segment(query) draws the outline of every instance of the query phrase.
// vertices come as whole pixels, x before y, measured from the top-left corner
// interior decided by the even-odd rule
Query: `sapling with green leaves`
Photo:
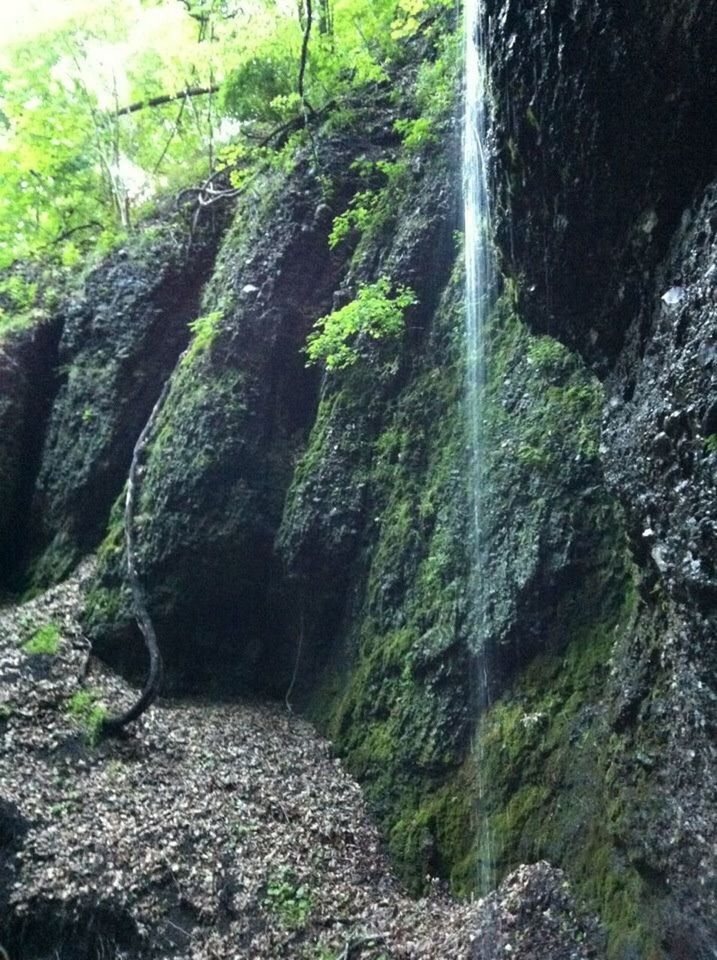
[[[410,287],[399,285],[394,287],[388,278],[383,277],[373,283],[360,286],[356,299],[316,321],[313,332],[308,337],[305,352],[308,359],[308,365],[324,363],[328,370],[340,370],[355,364],[361,356],[359,343],[362,336],[375,340],[396,339],[404,332],[406,310],[418,303],[415,293]]]

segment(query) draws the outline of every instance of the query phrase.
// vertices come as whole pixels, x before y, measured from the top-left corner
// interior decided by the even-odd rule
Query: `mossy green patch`
[[[488,367],[480,427],[483,463],[478,471],[484,559],[478,580],[471,572],[473,553],[467,536],[470,496],[463,404],[462,310],[454,287],[433,319],[432,335],[439,354],[417,361],[405,388],[384,404],[353,450],[351,464],[361,478],[370,525],[362,538],[361,586],[351,597],[351,615],[342,646],[314,693],[311,710],[362,782],[403,880],[417,893],[430,875],[445,876],[457,893],[472,892],[489,873],[497,880],[518,864],[544,857],[564,866],[609,928],[611,957],[627,957],[629,943],[650,954],[660,935],[649,932],[653,892],[621,851],[618,825],[620,783],[607,790],[610,756],[604,707],[614,649],[628,634],[635,597],[621,514],[603,485],[599,451],[603,389],[578,357],[551,337],[532,335],[520,318],[508,282],[487,329]],[[316,495],[338,445],[347,444],[336,428],[357,418],[355,398],[348,388],[326,396],[307,456],[300,466],[295,517],[308,514],[301,501]],[[493,704],[479,720],[471,678],[473,658],[482,647],[493,665]],[[485,828],[493,838],[492,860],[486,861]]]
[[[364,510],[370,520],[361,557],[362,578],[361,606],[343,648],[313,695],[312,712],[328,730],[352,769],[364,783],[370,802],[384,827],[397,868],[411,889],[420,891],[428,875],[454,873],[457,886],[467,888],[472,834],[467,824],[470,805],[463,781],[467,723],[460,706],[468,673],[460,640],[461,576],[465,566],[464,547],[465,491],[463,481],[464,435],[460,399],[462,370],[451,334],[460,312],[456,283],[445,295],[436,331],[445,352],[440,365],[428,361],[413,372],[409,386],[371,417],[365,413],[358,456],[352,455],[352,469],[359,467],[365,491]],[[335,445],[351,442],[336,436],[336,415],[356,417],[357,398],[348,385],[340,394],[325,400],[324,413],[334,415],[334,429],[319,420],[307,455],[296,476],[302,481],[293,510],[306,512],[305,504],[336,454]]]
[[[40,594],[47,584],[60,582],[69,575],[79,559],[79,554],[77,548],[65,531],[61,530],[54,537],[48,546],[30,565],[28,576],[29,585],[23,596],[26,601]]]
[[[23,650],[30,655],[48,655],[53,656],[58,652],[61,636],[59,628],[54,624],[50,623],[43,626],[34,631],[32,635],[23,645]]]
[[[107,714],[107,710],[99,701],[99,693],[91,689],[85,689],[76,692],[67,702],[66,710],[69,716],[73,718],[83,732],[88,746],[96,746],[102,735],[102,730]]]
[[[630,572],[618,549],[612,556],[613,575],[606,584],[599,577],[610,572],[608,556],[579,594],[565,597],[555,608],[545,646],[479,722],[477,754],[481,763],[482,805],[478,820],[479,827],[489,832],[493,845],[494,867],[499,877],[522,863],[544,858],[565,865],[581,894],[602,919],[608,932],[610,958],[623,958],[636,949],[644,957],[661,957],[655,908],[659,894],[621,850],[619,818],[626,800],[621,783],[609,782],[613,745],[603,705],[614,651],[627,635],[635,601]]]
[[[309,888],[305,883],[301,883],[290,869],[282,869],[273,874],[267,882],[265,899],[265,903],[269,910],[276,914],[281,923],[287,930],[296,931],[305,929],[313,906],[313,899]]]

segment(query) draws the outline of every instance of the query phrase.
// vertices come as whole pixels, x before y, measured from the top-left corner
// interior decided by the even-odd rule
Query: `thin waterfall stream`
[[[469,500],[471,511],[472,572],[469,580],[476,611],[476,635],[480,637],[481,600],[480,596],[485,565],[482,548],[481,494],[483,467],[482,395],[485,378],[485,325],[494,286],[494,268],[490,240],[490,203],[487,162],[488,118],[486,81],[486,57],[483,0],[464,0],[465,81],[462,166],[465,240],[465,304],[466,378],[465,395],[469,458]],[[478,784],[477,810],[478,852],[478,890],[482,895],[493,887],[493,846],[490,826],[483,810],[484,786],[479,745],[476,760]],[[479,648],[475,667],[474,702],[479,716],[489,703],[489,678],[487,658]]]

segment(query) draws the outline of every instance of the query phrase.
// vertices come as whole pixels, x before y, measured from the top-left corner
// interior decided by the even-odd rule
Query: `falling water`
[[[481,478],[483,466],[482,418],[481,401],[485,372],[484,332],[486,315],[490,305],[494,276],[490,238],[490,205],[486,156],[488,124],[483,0],[464,0],[465,64],[465,88],[463,146],[463,180],[465,247],[466,353],[467,365],[466,388],[466,417],[471,468],[469,472],[469,495],[472,511],[473,574],[470,581],[477,612],[476,634],[481,637],[480,620],[482,606],[480,592],[485,565],[482,549],[481,520]],[[483,811],[484,784],[482,774],[482,759],[479,748],[476,760],[478,775],[478,890],[483,894],[493,886],[493,847],[490,827]],[[490,696],[487,658],[479,650],[476,667],[475,686],[476,707],[480,713],[486,708]]]

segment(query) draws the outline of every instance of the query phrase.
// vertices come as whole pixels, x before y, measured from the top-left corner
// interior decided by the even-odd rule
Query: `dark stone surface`
[[[26,559],[25,544],[29,508],[47,419],[57,387],[56,367],[57,345],[62,325],[56,320],[6,334],[0,344],[0,507],[0,588],[16,588],[20,581],[20,572]]]
[[[628,342],[608,383],[610,391],[606,408],[604,436],[610,479],[625,502],[636,554],[676,602],[713,615],[717,602],[717,505],[714,498],[717,481],[717,446],[712,438],[717,432],[714,413],[717,402],[717,185],[712,185],[685,213],[670,250],[643,299],[628,336]],[[677,291],[678,303],[668,304],[663,298],[671,290]]]
[[[564,339],[604,369],[606,361],[614,357],[639,304],[646,273],[661,261],[683,208],[695,189],[713,175],[717,146],[717,128],[712,117],[717,96],[717,23],[710,5],[696,0],[609,0],[553,0],[528,6],[520,0],[488,0],[487,9],[492,88],[495,94],[495,201],[501,248],[508,271],[523,279],[521,307],[532,326]]]
[[[630,842],[641,849],[646,868],[669,881],[678,901],[669,918],[667,939],[678,955],[707,956],[717,937],[714,918],[717,877],[712,851],[717,840],[717,777],[714,748],[717,731],[717,661],[714,638],[717,627],[717,583],[715,565],[717,542],[717,455],[710,440],[711,412],[717,390],[717,371],[712,349],[717,329],[717,190],[713,184],[685,212],[664,262],[656,272],[628,334],[627,344],[609,380],[603,439],[608,478],[624,505],[634,556],[643,574],[642,594],[652,619],[636,631],[635,643],[620,662],[615,724],[625,724],[636,752],[644,742],[651,772],[644,809],[628,818]],[[665,303],[665,293],[678,289],[678,303]]]
[[[197,316],[202,286],[209,275],[226,217],[226,213],[205,217],[191,235],[188,224],[179,216],[170,214],[142,228],[134,240],[93,271],[85,282],[83,294],[68,301],[62,312],[62,333],[57,361],[61,384],[47,427],[32,508],[31,553],[33,560],[32,581],[37,587],[66,575],[80,556],[96,546],[104,530],[111,505],[124,485],[134,444],[165,381],[189,338],[188,322]]]
[[[29,828],[30,824],[17,807],[0,798],[0,946],[4,943],[7,932],[3,919],[7,914],[7,906],[17,874],[16,854],[22,849],[23,839]]]

